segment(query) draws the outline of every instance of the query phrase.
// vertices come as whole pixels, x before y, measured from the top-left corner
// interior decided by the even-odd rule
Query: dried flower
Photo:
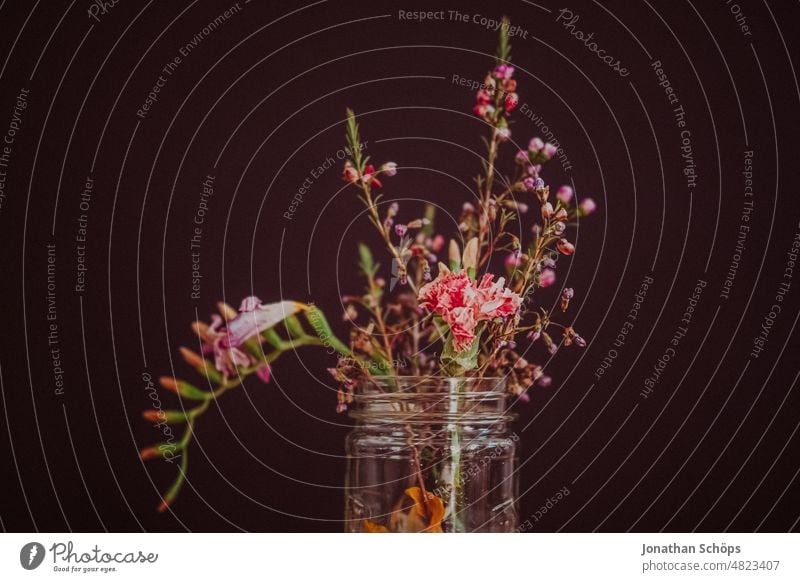
[[[570,301],[574,296],[574,288],[564,288],[561,295],[561,310],[566,311],[568,307]]]

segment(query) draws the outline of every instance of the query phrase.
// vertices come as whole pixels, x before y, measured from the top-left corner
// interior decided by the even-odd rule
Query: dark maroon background
[[[473,23],[399,21],[398,10],[418,10],[423,5],[327,1],[308,6],[252,1],[199,44],[170,77],[146,119],[135,116],[166,62],[233,2],[120,2],[95,22],[86,15],[91,2],[0,2],[0,131],[5,134],[20,88],[31,90],[13,150],[0,215],[3,329],[0,353],[2,488],[0,518],[3,530],[171,530],[342,531],[343,441],[351,421],[334,412],[335,394],[324,369],[334,360],[317,349],[279,360],[272,385],[254,383],[221,399],[199,422],[187,483],[171,514],[154,510],[176,469],[161,461],[141,463],[136,452],[160,437],[139,415],[150,404],[141,375],[190,374],[175,350],[193,341],[188,322],[211,313],[219,297],[234,304],[252,292],[267,302],[290,297],[319,304],[344,338],[338,295],[360,290],[353,257],[357,240],[375,241],[352,190],[342,191],[339,163],[316,180],[290,222],[282,216],[309,171],[343,146],[343,110],[354,107],[375,161],[395,160],[402,168],[385,190],[411,219],[426,198],[456,213],[479,166],[481,123],[470,114],[474,94],[452,82],[453,75],[480,80],[491,65],[497,35]],[[531,526],[534,531],[784,531],[798,528],[798,317],[800,281],[796,276],[759,359],[748,355],[776,293],[799,222],[797,144],[800,96],[792,60],[797,58],[797,3],[738,2],[753,36],[744,36],[726,2],[570,2],[580,28],[626,65],[631,76],[620,78],[555,21],[559,4],[515,2],[428,2],[424,8],[510,18],[530,33],[512,41],[521,101],[546,120],[568,153],[571,172],[552,162],[544,174],[550,184],[570,183],[599,202],[596,216],[580,224],[577,255],[560,265],[559,281],[575,288],[574,323],[590,342],[585,351],[563,350],[546,365],[554,386],[536,390],[519,412],[521,521],[528,519],[564,486],[571,492]],[[683,175],[679,131],[650,64],[659,59],[685,108],[699,179],[690,197]],[[750,231],[729,300],[719,298],[735,247],[743,197],[743,151],[754,150],[755,202]],[[66,383],[64,394],[56,394],[47,339],[47,250],[56,243],[58,331]],[[708,281],[690,328],[652,395],[640,398],[644,380],[669,344],[697,279]],[[205,175],[217,177],[202,240],[202,298],[192,300],[189,238]],[[641,281],[649,273],[655,278],[635,327],[608,373],[596,382],[594,374],[621,327]],[[80,194],[87,174],[95,183],[89,214],[86,290],[74,292]],[[512,136],[523,144],[537,133],[533,123],[517,113]],[[501,165],[510,172],[511,145]],[[558,288],[541,295],[552,303]]]

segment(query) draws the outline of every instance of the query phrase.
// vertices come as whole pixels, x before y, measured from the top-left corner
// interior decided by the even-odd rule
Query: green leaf
[[[358,248],[360,260],[359,264],[362,271],[368,278],[374,277],[377,271],[372,253],[369,247],[363,243],[359,243]]]
[[[182,397],[190,400],[201,401],[211,399],[213,396],[211,392],[200,389],[186,381],[182,380],[177,380],[178,394]]]
[[[469,349],[461,352],[454,351],[452,334],[449,335],[446,342],[440,359],[444,371],[449,375],[454,377],[461,376],[466,372],[476,368],[478,363],[477,360],[480,347],[480,337],[483,331],[483,322],[476,329],[476,336],[472,344]]]
[[[284,321],[287,331],[291,339],[300,339],[308,336],[307,335],[299,319],[295,316],[289,316]]]
[[[499,64],[509,61],[511,57],[510,52],[511,46],[509,43],[509,36],[508,34],[510,26],[510,22],[507,18],[503,18],[500,28],[497,55],[497,60]]]
[[[274,328],[269,329],[264,331],[262,335],[267,342],[275,349],[282,349],[283,347],[284,341]]]
[[[427,220],[427,223],[422,226],[421,232],[427,237],[431,237],[434,232],[434,223],[436,212],[436,207],[432,204],[426,204],[425,207],[424,216]]]
[[[216,384],[222,384],[223,380],[222,376],[216,369],[212,363],[208,360],[204,359],[203,363],[196,367],[196,370],[202,375],[207,378],[209,382]]]
[[[316,334],[320,339],[324,346],[329,346],[343,355],[351,355],[351,350],[337,338],[332,331],[329,324],[322,311],[317,307],[313,305],[305,312],[306,319],[309,323]]]
[[[356,120],[356,116],[353,110],[347,107],[347,132],[346,136],[351,155],[352,155],[354,164],[360,175],[363,174],[364,166],[364,162],[361,156],[361,148],[358,124]]]

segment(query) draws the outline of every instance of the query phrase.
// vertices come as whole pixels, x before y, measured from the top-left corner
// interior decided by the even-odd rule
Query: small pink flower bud
[[[579,206],[580,210],[584,215],[588,215],[593,213],[596,209],[596,205],[592,198],[584,198],[581,202]]]
[[[443,248],[445,243],[445,239],[441,234],[437,234],[431,241],[431,250],[436,253],[440,252]]]
[[[549,388],[552,384],[552,378],[547,375],[542,375],[537,382],[540,387],[545,388]],[[551,353],[555,353],[556,350],[552,348],[556,348],[555,344],[553,344],[550,350]]]
[[[526,191],[532,191],[534,190],[536,186],[536,182],[534,178],[529,176],[530,177],[526,177],[523,181],[523,185]]]
[[[529,155],[527,150],[519,150],[515,157],[515,161],[520,164],[524,165],[529,163]]]
[[[491,96],[489,92],[484,89],[482,89],[477,92],[477,96],[476,96],[478,104],[489,104],[491,101]]]
[[[529,208],[527,204],[519,202],[517,204],[517,208],[518,212],[522,214],[527,213]]]
[[[540,138],[536,137],[530,140],[528,148],[531,152],[538,153],[544,146],[544,142]]]
[[[548,287],[555,283],[556,279],[555,271],[549,268],[544,268],[541,272],[539,276],[539,282],[538,280],[539,287],[544,288]]]
[[[586,340],[579,335],[576,335],[573,339],[574,343],[579,347],[584,348],[587,344]]]
[[[511,132],[510,128],[506,127],[497,128],[496,133],[499,141],[504,142],[508,140],[511,136]]]
[[[502,64],[495,67],[493,74],[494,78],[499,79],[510,79],[513,75],[515,68],[512,66],[506,64]]]
[[[558,150],[556,146],[550,143],[544,144],[543,152],[545,156],[549,159],[555,156]]]
[[[396,224],[394,227],[395,232],[399,237],[403,237],[406,233],[408,229],[407,225],[401,224]]]
[[[563,202],[568,204],[572,200],[574,193],[573,189],[568,185],[562,185],[557,192],[556,197]]]
[[[554,218],[555,220],[563,222],[567,220],[568,219],[568,215],[567,211],[563,208],[561,208],[555,213]]]
[[[505,263],[506,267],[511,268],[511,269],[516,268],[520,266],[522,262],[521,256],[519,252],[513,252],[506,256]]]
[[[342,176],[345,181],[353,183],[358,181],[358,173],[356,169],[349,160],[347,161],[344,167]]]
[[[542,205],[541,210],[542,218],[546,220],[550,218],[553,214],[553,208],[552,206],[549,202]]]
[[[563,222],[556,222],[553,226],[553,233],[559,236],[565,232],[566,228],[566,224]]]
[[[575,249],[574,245],[565,238],[560,238],[557,244],[558,250],[563,254],[567,255],[571,255],[574,253]]]
[[[391,177],[396,175],[397,171],[397,164],[393,162],[385,162],[381,167],[381,172],[387,176]]]

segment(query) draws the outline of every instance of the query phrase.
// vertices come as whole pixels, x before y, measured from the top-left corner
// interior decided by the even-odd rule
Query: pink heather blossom
[[[543,152],[548,159],[554,157],[556,154],[558,149],[555,145],[550,143],[546,143],[543,148]]]
[[[573,189],[567,185],[562,185],[558,190],[556,196],[557,198],[566,204],[570,203],[573,197],[574,193]]]
[[[522,258],[519,252],[514,252],[507,255],[505,262],[506,267],[511,268],[516,268],[522,265]]]
[[[370,164],[366,166],[364,170],[364,174],[362,177],[362,181],[367,184],[371,184],[375,187],[382,188],[382,184],[375,175],[376,173],[374,166]]]
[[[564,222],[568,219],[568,215],[567,211],[563,208],[560,208],[555,214],[553,217],[556,221]]]
[[[381,167],[381,172],[385,175],[391,177],[397,175],[397,164],[394,162],[385,162]]]
[[[516,162],[523,165],[528,164],[529,160],[529,155],[527,150],[519,150],[515,157]]]
[[[344,180],[351,183],[358,181],[358,173],[356,169],[348,160],[345,164],[342,175]]]
[[[523,301],[519,295],[505,287],[505,278],[500,278],[493,283],[494,274],[485,274],[478,285],[465,273],[453,273],[441,271],[437,279],[423,286],[419,292],[419,305],[441,316],[450,328],[453,339],[453,346],[456,351],[468,350],[475,338],[475,328],[479,322],[511,316],[517,312]]]
[[[540,138],[536,137],[530,140],[529,145],[529,150],[537,153],[544,148],[544,142]]]
[[[590,198],[584,198],[581,202],[579,206],[580,210],[584,215],[588,215],[592,213],[596,210],[596,203]]]
[[[565,238],[562,238],[558,241],[557,246],[558,250],[563,254],[567,255],[571,255],[574,253],[575,249],[574,245]]]
[[[550,218],[553,214],[553,207],[549,202],[542,205],[541,210],[542,218],[546,220]]]
[[[511,136],[511,132],[510,128],[506,127],[500,127],[502,128],[497,128],[496,133],[500,141],[507,141]]]
[[[511,112],[517,106],[519,99],[517,93],[510,93],[506,95],[504,102],[504,108],[507,112]]]
[[[473,112],[480,117],[485,118],[489,116],[494,113],[495,109],[492,105],[483,103],[478,103],[473,107]]]
[[[484,89],[482,89],[477,92],[477,103],[482,104],[487,104],[491,102],[491,96],[489,92]]]
[[[536,182],[534,178],[529,176],[530,177],[526,177],[523,181],[523,184],[524,188],[528,191],[532,191],[534,190],[536,186]]]
[[[542,289],[550,286],[555,283],[556,279],[555,270],[548,268],[546,268],[541,271],[539,278],[539,285]]]
[[[493,76],[498,79],[509,79],[513,76],[515,69],[514,67],[506,64],[503,64],[496,66],[493,72]]]

